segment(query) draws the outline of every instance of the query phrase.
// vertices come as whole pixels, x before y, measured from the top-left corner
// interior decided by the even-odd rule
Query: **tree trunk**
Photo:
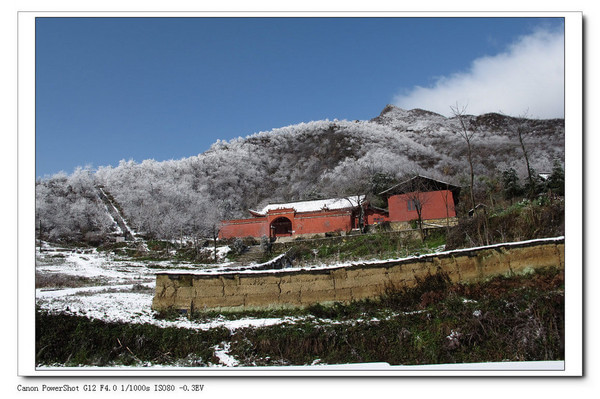
[[[421,209],[420,211],[417,207],[418,221],[418,223],[420,232],[421,242],[424,242],[424,236],[423,223]]]
[[[448,237],[448,235],[450,230],[449,215],[448,192],[449,194],[448,186],[447,189],[445,193],[444,198],[446,213],[446,233]]]
[[[524,156],[525,159],[528,176],[530,190],[531,190],[533,190],[534,186],[533,175],[532,177],[530,165],[527,152],[524,143],[522,136],[522,131],[520,127],[516,130],[518,131],[518,136],[519,140]],[[532,194],[531,191],[530,191],[529,196],[533,195]]]
[[[218,229],[217,231],[214,227],[213,230],[213,236],[214,254],[214,262],[216,263],[218,262],[217,251],[217,247]]]
[[[360,198],[359,200],[359,225],[361,233],[363,233],[365,228],[364,215],[364,208],[362,203],[360,203]]]
[[[470,196],[473,212],[475,212],[475,208],[474,189],[474,171],[472,159],[472,153],[471,148],[470,137],[467,141],[468,155],[468,159],[470,170]]]

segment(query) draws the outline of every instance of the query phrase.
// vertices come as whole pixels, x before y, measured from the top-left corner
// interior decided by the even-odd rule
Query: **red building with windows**
[[[344,234],[360,227],[360,218],[362,213],[364,225],[374,225],[389,222],[398,229],[406,228],[406,222],[417,220],[419,210],[423,221],[437,222],[441,220],[445,220],[456,218],[455,205],[461,188],[446,183],[420,176],[416,176],[381,193],[387,200],[387,210],[370,206],[363,195],[351,197],[276,204],[270,204],[259,211],[250,210],[251,218],[222,221],[219,238],[252,237],[259,238],[265,236],[275,239],[282,237],[297,237],[317,235],[334,232],[339,232]]]
[[[420,176],[416,176],[395,186],[379,194],[387,199],[390,221],[397,222],[407,222],[419,219],[419,211],[422,220],[430,224],[436,221],[443,221],[456,218],[456,206],[460,192],[460,187],[436,180]]]

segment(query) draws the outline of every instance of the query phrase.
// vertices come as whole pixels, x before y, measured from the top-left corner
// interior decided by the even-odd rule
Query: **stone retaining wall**
[[[187,274],[158,273],[156,279],[156,290],[152,308],[156,310],[175,309],[185,311],[208,309],[233,309],[271,307],[302,307],[317,303],[346,302],[380,296],[388,287],[413,286],[418,278],[441,271],[446,272],[454,282],[479,281],[494,275],[522,273],[532,269],[553,266],[564,270],[564,237],[503,244],[441,253],[405,259],[356,264],[327,268],[248,271],[235,271],[216,274],[207,273]]]

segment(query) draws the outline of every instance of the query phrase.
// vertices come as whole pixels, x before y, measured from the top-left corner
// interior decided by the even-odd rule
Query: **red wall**
[[[421,202],[423,203],[422,210],[422,216],[423,220],[433,219],[437,219],[456,216],[453,197],[451,192],[446,189],[441,191],[425,192],[420,194]],[[418,220],[417,210],[408,211],[408,201],[411,197],[415,199],[415,196],[410,194],[402,194],[389,197],[388,202],[389,215],[390,221],[403,221]],[[446,203],[448,207],[446,210]]]
[[[219,238],[223,239],[239,237],[241,238],[246,237],[257,237],[268,236],[268,224],[266,218],[255,218],[251,219],[242,219],[223,221],[222,226],[219,232]]]
[[[390,219],[389,215],[384,212],[372,209],[367,209],[365,213],[365,221],[367,225],[371,225],[378,224],[384,222],[391,220]]]
[[[221,229],[218,236],[223,239],[239,237],[256,237],[269,236],[271,223],[279,217],[287,217],[292,223],[293,235],[326,233],[337,231],[348,231],[352,229],[352,213],[349,211],[328,211],[308,212],[295,214],[286,210],[279,210],[269,213],[267,217],[262,217],[250,219],[242,219],[223,221]]]
[[[294,233],[295,235],[306,234],[314,234],[339,231],[346,232],[352,230],[352,213],[349,211],[332,211],[328,212],[322,211],[317,212],[309,212],[296,214],[293,223]]]

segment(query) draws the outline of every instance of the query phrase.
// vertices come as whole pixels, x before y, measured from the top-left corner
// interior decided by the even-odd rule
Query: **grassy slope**
[[[525,276],[499,277],[483,283],[450,285],[445,275],[430,276],[413,288],[387,293],[378,300],[362,301],[325,307],[318,305],[302,310],[278,312],[298,317],[298,321],[268,327],[238,329],[233,334],[224,328],[202,331],[141,325],[108,323],[72,316],[54,315],[38,312],[36,322],[36,364],[41,365],[59,364],[71,366],[84,365],[107,366],[121,365],[164,364],[187,366],[203,366],[219,363],[212,348],[225,342],[231,342],[230,353],[243,365],[304,365],[318,361],[322,363],[385,362],[392,364],[425,364],[500,361],[558,360],[564,358],[564,277],[562,272],[551,269]],[[272,311],[225,315],[232,318],[244,316],[273,316]],[[199,313],[196,317],[211,317]]]

